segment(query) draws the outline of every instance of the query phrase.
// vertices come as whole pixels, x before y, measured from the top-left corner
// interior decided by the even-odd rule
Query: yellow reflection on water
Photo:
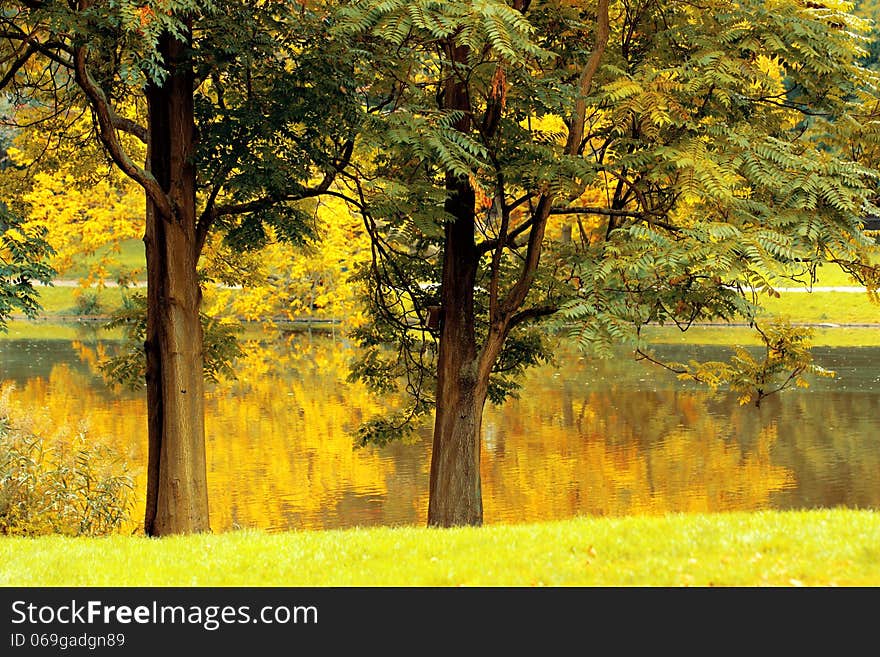
[[[792,471],[771,462],[770,448],[777,436],[773,423],[760,431],[753,447],[746,451],[732,433],[730,423],[706,409],[701,394],[670,391],[648,395],[614,391],[590,393],[577,400],[577,414],[565,413],[564,391],[541,389],[539,394],[526,395],[490,419],[483,475],[486,514],[522,521],[564,518],[580,514],[617,516],[677,512],[715,512],[769,508],[772,494],[795,485]],[[615,410],[615,403],[626,408],[625,413]]]
[[[769,507],[772,494],[795,485],[792,471],[773,462],[770,451],[778,437],[775,421],[756,426],[746,441],[735,433],[736,423],[708,408],[706,393],[680,390],[638,391],[610,384],[596,389],[574,359],[560,370],[533,371],[520,398],[500,408],[486,408],[482,470],[486,522],[517,522],[568,517],[581,514],[622,515],[679,512],[751,510]],[[237,365],[238,379],[208,387],[206,417],[211,523],[214,532],[250,526],[275,530],[425,523],[430,452],[429,425],[416,442],[379,448],[354,448],[352,433],[361,421],[383,410],[382,401],[370,395],[362,385],[346,382],[348,352],[340,340],[294,340],[283,346],[252,341]],[[19,384],[11,397],[19,410],[37,414],[37,428],[46,434],[85,420],[91,437],[109,442],[128,460],[137,480],[137,502],[130,529],[135,529],[142,511],[146,454],[146,416],[143,394],[107,389],[96,373],[105,346],[73,343],[83,367],[57,363],[47,378],[34,376]]]

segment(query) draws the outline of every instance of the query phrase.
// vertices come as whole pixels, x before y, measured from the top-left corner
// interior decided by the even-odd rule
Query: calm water
[[[613,360],[593,360],[562,350],[559,367],[531,371],[520,397],[501,408],[488,407],[484,420],[483,487],[486,523],[519,522],[585,515],[620,515],[848,506],[880,510],[880,348],[816,348],[817,362],[838,372],[838,378],[815,380],[809,389],[792,390],[766,399],[760,408],[738,405],[734,395],[714,393],[678,382],[670,373],[634,362],[625,353]],[[285,343],[254,342],[239,366],[239,380],[210,386],[206,407],[212,528],[314,529],[374,525],[424,524],[427,504],[430,426],[413,442],[380,448],[353,448],[351,432],[365,419],[382,410],[382,402],[345,379],[350,350],[342,340],[302,336]],[[109,442],[128,459],[142,492],[146,448],[143,394],[108,388],[96,366],[116,345],[85,332],[78,340],[0,340],[0,379],[15,386],[10,398],[15,408],[33,414],[43,431],[62,433],[84,428],[94,440]],[[663,355],[682,361],[692,356],[726,359],[727,348],[668,346]],[[140,492],[133,516],[141,514]]]

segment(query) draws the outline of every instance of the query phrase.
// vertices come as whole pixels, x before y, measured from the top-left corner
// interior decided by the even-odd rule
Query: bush
[[[108,446],[90,443],[85,430],[78,431],[72,440],[47,440],[16,425],[5,410],[0,407],[0,535],[36,536],[55,533],[64,535],[93,536],[107,535],[116,531],[128,520],[133,491],[133,481],[126,466]]]
[[[93,292],[82,292],[79,294],[75,295],[75,303],[74,312],[76,315],[85,317],[99,315],[103,312],[103,307],[98,294]]]

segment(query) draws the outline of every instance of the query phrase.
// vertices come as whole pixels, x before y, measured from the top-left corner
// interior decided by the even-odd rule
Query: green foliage
[[[342,32],[353,34],[368,32],[394,46],[400,46],[411,41],[415,34],[423,39],[435,41],[452,38],[455,43],[470,48],[475,62],[490,47],[492,55],[500,57],[511,63],[521,62],[528,58],[550,59],[553,54],[542,48],[531,38],[535,28],[522,14],[505,2],[490,0],[439,2],[435,0],[418,0],[411,2],[404,0],[386,0],[379,2],[360,0],[344,7],[340,13]]]
[[[392,442],[404,442],[414,436],[417,425],[413,420],[420,414],[418,409],[411,408],[404,412],[396,413],[389,416],[371,418],[359,426],[355,435],[355,444],[359,447],[365,447],[369,445],[384,446]]]
[[[50,283],[54,272],[46,263],[46,259],[54,252],[46,241],[44,231],[22,229],[22,221],[8,210],[4,204],[0,201],[0,331],[6,331],[6,320],[14,311],[20,311],[28,317],[34,317],[40,310],[38,293],[33,282]]]
[[[224,11],[201,20],[194,34],[194,65],[206,78],[195,94],[195,111],[200,134],[196,164],[206,212],[216,213],[215,226],[225,235],[228,245],[238,250],[254,250],[274,240],[300,244],[315,237],[313,214],[299,201],[319,196],[349,163],[354,136],[364,114],[354,75],[353,56],[342,41],[330,37],[327,12],[279,3],[232,3],[224,3]]]
[[[834,377],[835,373],[814,363],[810,349],[813,330],[808,327],[793,326],[787,322],[773,323],[766,330],[754,325],[763,345],[763,353],[759,356],[745,348],[737,346],[728,362],[660,363],[661,365],[678,373],[680,379],[704,383],[714,390],[724,386],[738,393],[740,404],[754,403],[758,408],[763,399],[790,386],[809,387],[807,375]],[[644,352],[640,352],[640,357],[656,362],[654,358]]]
[[[106,446],[92,444],[84,430],[78,432],[69,443],[48,440],[20,428],[4,413],[0,418],[0,536],[36,536],[50,534],[63,534],[77,536],[99,536],[115,533],[127,519],[132,499],[133,481],[124,463]]]
[[[115,0],[111,2],[92,3],[82,6],[54,0],[26,3],[3,0],[0,4],[0,24],[9,40],[29,29],[29,35],[38,35],[51,44],[52,40],[49,35],[62,35],[71,42],[87,42],[96,50],[113,53],[113,59],[107,61],[100,72],[105,73],[113,66],[119,74],[119,84],[133,88],[140,88],[148,81],[161,83],[167,75],[166,64],[159,53],[158,40],[164,32],[183,39],[187,31],[187,21],[194,17],[210,15],[218,8],[211,0]],[[55,57],[53,66],[64,65],[64,59]],[[120,92],[118,85],[113,92]]]
[[[107,330],[122,328],[125,332],[125,343],[121,353],[110,358],[101,364],[101,369],[109,382],[124,385],[132,389],[141,389],[145,384],[146,364],[144,346],[146,335],[146,310],[147,300],[144,294],[136,293],[124,298],[123,307],[115,312],[111,320],[104,325]],[[241,330],[239,326],[201,313],[200,318],[202,323],[204,356],[203,374],[208,381],[216,382],[222,378],[235,379],[234,359],[242,353],[237,337]]]
[[[545,346],[529,328],[550,317],[549,327],[572,334],[584,348],[608,355],[620,341],[645,350],[643,326],[670,323],[684,330],[700,321],[752,321],[761,313],[760,302],[778,286],[814,282],[818,266],[829,262],[855,273],[873,291],[879,282],[874,239],[863,230],[862,217],[875,212],[878,80],[863,64],[869,23],[842,10],[787,0],[703,4],[641,0],[612,7],[609,41],[586,97],[576,83],[596,43],[596,10],[581,3],[533,2],[514,20],[506,3],[414,2],[362,0],[342,11],[339,29],[364,53],[361,69],[369,114],[360,138],[375,155],[352,186],[374,243],[373,263],[361,276],[367,285],[371,324],[354,335],[363,346],[394,345],[359,363],[354,372],[381,392],[399,383],[414,398],[432,404],[438,332],[426,324],[430,308],[439,304],[448,181],[456,180],[472,195],[474,246],[480,256],[473,293],[478,350],[493,326],[491,290],[500,298],[526,284],[528,290],[495,368],[491,398],[498,403],[514,389],[518,376],[529,364],[540,362]],[[786,358],[753,362],[744,357],[730,364],[724,380],[745,390],[750,382],[814,374],[797,337],[785,334]],[[578,100],[585,104],[584,141],[573,151],[565,146]],[[443,107],[450,79],[461,85],[469,109]],[[539,198],[555,205],[550,220],[536,216]],[[530,274],[523,262],[540,248],[539,266]],[[502,23],[486,19],[494,11]]]

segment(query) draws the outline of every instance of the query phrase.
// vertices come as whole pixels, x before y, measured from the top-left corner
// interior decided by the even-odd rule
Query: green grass
[[[782,292],[779,298],[765,298],[761,300],[767,314],[789,319],[793,322],[851,324],[880,324],[880,305],[871,301],[865,293],[831,292]]]
[[[98,314],[107,314],[120,307],[121,308],[124,290],[117,287],[97,288],[86,290],[74,287],[49,286],[39,288],[40,304],[42,308],[41,317],[66,316],[76,316],[82,314],[78,307],[77,297],[83,295],[96,295],[99,305]]]
[[[123,333],[121,329],[108,330],[103,328],[102,322],[70,322],[64,323],[17,321],[8,321],[7,332],[0,332],[0,341],[9,340],[62,340],[66,341],[102,339],[107,340],[123,338]]]
[[[0,586],[459,586],[875,586],[880,585],[880,513],[862,510],[829,510],[679,515],[654,517],[586,518],[527,525],[502,525],[444,530],[408,527],[281,533],[274,534],[248,530],[223,534],[153,539],[129,536],[90,538],[0,538]]]
[[[144,271],[146,266],[144,241],[137,239],[129,239],[119,243],[119,252],[115,253],[109,248],[94,256],[84,256],[68,270],[63,273],[63,278],[72,279],[77,279],[86,277],[92,264],[97,261],[101,255],[110,255],[115,263],[108,268],[109,280],[115,280],[120,273],[126,273],[136,270],[142,270],[138,278],[145,280],[145,275]]]
[[[858,286],[860,284],[852,279],[849,274],[844,271],[838,266],[834,264],[826,263],[819,266],[817,270],[817,279],[816,286]],[[872,262],[877,261],[876,256]]]
[[[665,327],[651,326],[643,334],[651,344],[691,344],[728,346],[732,345],[753,346],[762,344],[757,334],[754,330],[744,326],[724,327],[720,330],[718,326],[693,326],[685,332],[673,327]],[[870,327],[862,326],[849,327],[845,326],[833,327],[815,326],[813,330],[812,346],[844,347],[880,347],[880,333],[877,326]]]

